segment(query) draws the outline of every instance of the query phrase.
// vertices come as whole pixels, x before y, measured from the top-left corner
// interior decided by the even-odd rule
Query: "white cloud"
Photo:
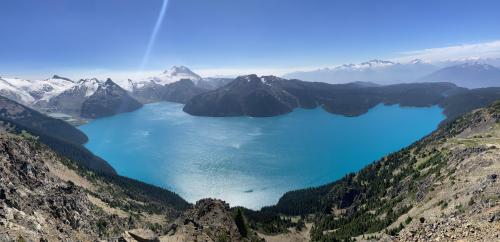
[[[403,62],[408,61],[415,59],[421,59],[426,61],[435,62],[454,60],[472,59],[479,58],[496,58],[500,57],[500,40],[495,41],[471,44],[465,44],[461,45],[451,46],[436,48],[432,48],[398,53],[398,56],[394,58],[394,60]]]
[[[296,71],[300,71],[313,70],[318,68],[316,67],[302,67],[280,68],[260,68],[257,67],[253,68],[219,68],[197,69],[192,70],[204,77],[236,77],[241,75],[256,74],[260,76],[266,75],[270,75],[281,76],[288,73]]]

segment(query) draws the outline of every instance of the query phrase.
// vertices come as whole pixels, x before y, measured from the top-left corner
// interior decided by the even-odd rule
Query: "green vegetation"
[[[188,208],[189,204],[177,194],[162,188],[112,173],[100,172],[91,170],[84,165],[60,154],[58,159],[67,167],[75,171],[80,175],[84,177],[88,180],[94,183],[100,184],[98,192],[86,191],[90,194],[96,197],[101,197],[107,195],[114,198],[109,204],[111,207],[120,208],[126,211],[134,212],[163,213],[173,209],[179,212]],[[20,137],[31,140],[31,144],[36,149],[47,149],[49,148],[38,139],[31,139],[32,135],[24,131]],[[70,181],[69,185],[73,184]]]
[[[24,138],[28,140],[30,140],[34,142],[36,142],[37,141],[39,137],[32,135],[28,132],[26,130],[22,130],[20,134],[19,135]]]
[[[405,223],[406,225],[410,223],[411,223],[412,219],[412,217],[408,216],[405,221]]]
[[[448,159],[448,152],[441,144],[470,127],[470,125],[484,120],[485,111],[496,117],[497,123],[500,118],[500,102],[496,102],[481,112],[473,112],[446,124],[432,134],[410,146],[388,156],[366,167],[357,173],[349,174],[337,181],[323,186],[287,192],[275,206],[263,208],[261,212],[272,218],[272,214],[293,215],[314,215],[314,225],[311,232],[311,240],[316,241],[350,241],[353,237],[383,231],[389,234],[396,234],[413,220],[408,216],[405,221],[392,229],[386,229],[411,209],[414,202],[423,199],[426,193],[434,189],[433,180],[443,181],[448,176],[451,183],[457,180],[453,175],[453,171],[444,169]],[[445,210],[449,205],[449,201],[443,200],[435,204]],[[267,222],[278,224],[281,220],[272,220]],[[469,206],[474,204],[474,199],[470,198]],[[419,222],[424,223],[426,218],[420,217]],[[461,210],[462,206],[456,209]]]
[[[475,109],[485,107],[491,104],[500,99],[500,88],[492,87],[494,88],[483,88],[468,90],[462,90],[455,94],[451,95],[441,102],[440,106],[444,107],[444,113],[447,117],[448,120],[453,120],[462,115]],[[500,107],[497,102],[496,107],[495,104],[490,106],[491,110],[498,112],[498,110],[493,110]]]
[[[448,202],[444,200],[440,200],[442,201],[439,201],[437,205],[440,206],[441,210],[442,210],[448,207]]]
[[[367,167],[356,174],[349,174],[338,181],[321,187],[290,192],[284,195],[276,206],[264,208],[263,211],[294,215],[316,214],[316,221],[311,233],[313,240],[317,241],[342,240],[364,234],[377,232],[384,229],[410,210],[412,206],[403,202],[405,194],[401,192],[414,193],[418,191],[418,183],[422,178],[418,174],[420,169],[433,167],[443,161],[442,155],[437,151],[431,151],[436,153],[428,153],[432,157],[418,169],[412,165],[418,161],[413,156],[411,147],[389,156]],[[323,231],[331,231],[324,236]],[[343,211],[338,213],[332,212],[332,210]]]
[[[294,223],[288,218],[283,218],[276,213],[272,212],[259,211],[255,211],[243,208],[236,208],[238,209],[242,209],[248,222],[250,228],[253,230],[259,231],[263,233],[272,235],[273,234],[277,234],[287,232],[287,228],[296,226],[296,223]]]
[[[474,205],[475,202],[473,198],[472,199],[472,196],[468,202],[469,207],[470,206]]]
[[[455,206],[455,210],[456,208],[459,213],[464,213],[465,211],[465,209],[463,205],[462,204],[458,204],[460,205]]]
[[[42,143],[48,146],[53,150],[60,154],[69,158],[91,170],[103,173],[116,174],[114,170],[107,162],[93,154],[82,145],[88,141],[86,135],[76,128],[64,121],[46,116],[36,111],[17,103],[9,99],[0,96],[0,121],[3,127],[8,127],[11,132],[24,136],[29,135],[37,138]]]
[[[425,218],[424,217],[420,217],[419,219],[420,223],[424,223],[425,222]]]
[[[36,140],[48,146],[53,150],[59,154],[63,156],[67,157],[74,161],[80,165],[86,167],[87,169],[101,173],[116,174],[113,168],[105,161],[99,157],[93,154],[89,151],[82,145],[53,135],[53,134],[43,132],[38,129],[34,129],[15,122],[3,120],[4,122],[9,124],[14,127],[12,131],[14,133],[26,137],[37,137]],[[34,141],[33,139],[30,140]]]
[[[239,232],[242,237],[247,237],[248,235],[248,231],[247,222],[245,217],[241,208],[237,208],[239,209],[236,209],[236,214],[234,218],[236,226],[237,226]]]
[[[99,234],[102,236],[104,236],[108,234],[108,230],[107,225],[108,227],[108,222],[105,220],[101,218],[102,219],[99,219],[96,225],[98,229]]]
[[[301,231],[306,228],[306,226],[303,218],[300,218],[296,224],[295,227],[296,231]]]

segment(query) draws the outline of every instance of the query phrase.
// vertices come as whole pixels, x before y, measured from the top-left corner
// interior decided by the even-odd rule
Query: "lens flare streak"
[[[141,65],[140,70],[143,71],[149,60],[152,49],[156,41],[157,35],[162,25],[164,19],[168,4],[168,0],[163,0],[163,2],[160,13],[156,22],[152,33],[148,43],[147,48],[142,61]]]

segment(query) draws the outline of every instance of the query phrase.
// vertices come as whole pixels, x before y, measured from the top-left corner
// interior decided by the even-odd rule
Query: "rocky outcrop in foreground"
[[[220,200],[208,199],[204,199],[197,202],[193,208],[185,212],[170,228],[167,235],[160,238],[161,241],[236,241],[257,241],[256,235],[242,236],[242,233],[236,224],[228,204]]]
[[[136,229],[125,232],[119,240],[131,242],[153,241],[170,242],[193,241],[213,242],[226,241],[238,242],[247,241],[262,241],[256,233],[252,232],[247,228],[242,228],[238,226],[228,204],[223,201],[215,199],[202,199],[195,204],[192,208],[188,210],[172,223],[168,228],[165,235],[159,235],[150,230],[144,229]],[[247,229],[249,233],[243,234],[242,229]]]
[[[36,150],[34,142],[30,140],[3,133],[0,137],[0,235],[1,241],[14,241],[22,238],[31,241],[48,241],[79,240],[88,241],[98,238],[101,232],[101,221],[113,221],[115,229],[125,228],[127,221],[110,214],[103,213],[87,198],[87,194],[83,188],[70,181],[64,181],[52,173],[47,164],[59,159],[54,153]]]

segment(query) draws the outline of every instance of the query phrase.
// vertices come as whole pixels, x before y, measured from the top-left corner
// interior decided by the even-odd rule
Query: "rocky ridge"
[[[441,105],[444,101],[458,93],[468,93],[468,91],[450,83],[420,83],[400,84],[384,86],[372,85],[368,83],[330,84],[318,82],[307,82],[293,79],[289,80],[273,76],[264,76],[248,75],[238,77],[233,81],[218,89],[199,94],[188,101],[183,110],[191,115],[216,117],[223,116],[241,116],[262,117],[275,116],[291,112],[296,108],[305,108],[310,109],[320,107],[330,113],[348,116],[356,116],[364,114],[371,108],[379,104],[408,106],[415,107],[426,107],[434,105]],[[443,108],[456,108],[455,112],[462,113],[469,111],[455,106],[453,102]],[[500,93],[496,93],[491,89],[487,89],[488,95],[500,99]]]
[[[97,118],[114,115],[120,113],[133,111],[141,107],[143,105],[130,96],[127,91],[126,91],[110,79],[107,79],[104,83],[98,86],[94,93],[87,98],[83,103],[81,107],[81,112],[80,116],[86,118]]]
[[[88,241],[97,238],[100,233],[99,221],[114,221],[114,228],[126,228],[127,221],[112,215],[103,213],[87,199],[87,194],[83,188],[70,181],[65,181],[54,175],[47,164],[58,159],[57,155],[51,152],[46,152],[36,148],[36,143],[29,138],[21,138],[10,134],[2,133],[0,137],[0,160],[1,164],[0,177],[0,234],[0,241],[16,241],[21,238],[31,241],[66,241],[77,240]]]

